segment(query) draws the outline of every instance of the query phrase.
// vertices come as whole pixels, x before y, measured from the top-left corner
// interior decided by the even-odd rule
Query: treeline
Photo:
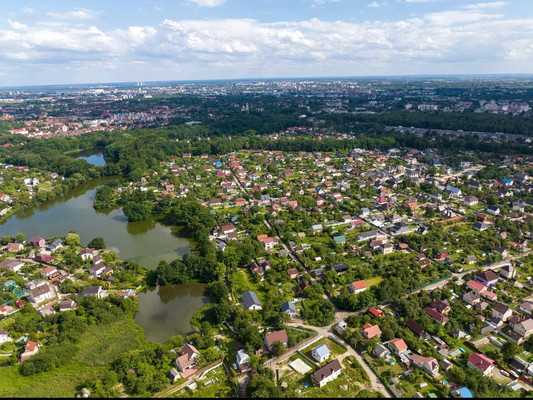
[[[415,112],[397,111],[379,114],[361,114],[351,115],[347,114],[335,115],[329,115],[324,117],[327,121],[333,123],[338,126],[345,125],[352,125],[357,122],[362,123],[368,123],[381,124],[389,126],[413,126],[418,128],[460,130],[468,131],[489,132],[501,132],[509,134],[518,134],[533,135],[533,120],[522,116],[515,116],[508,114],[493,114],[466,112],[462,113],[452,112],[448,113],[440,112],[429,113],[414,111]]]

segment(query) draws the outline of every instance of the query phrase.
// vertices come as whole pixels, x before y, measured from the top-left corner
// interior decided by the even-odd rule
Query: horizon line
[[[485,74],[465,73],[463,74],[412,74],[390,75],[328,76],[287,77],[241,78],[223,78],[201,79],[175,80],[159,80],[145,81],[141,80],[131,81],[107,82],[64,83],[38,84],[0,86],[0,90],[19,88],[39,88],[69,86],[113,85],[120,85],[135,84],[140,82],[144,84],[167,83],[188,83],[211,82],[240,82],[249,81],[253,82],[262,81],[292,81],[315,80],[344,80],[367,79],[382,79],[423,78],[427,79],[448,78],[456,79],[465,78],[485,78],[512,77],[524,79],[528,77],[533,79],[533,73],[505,73]]]

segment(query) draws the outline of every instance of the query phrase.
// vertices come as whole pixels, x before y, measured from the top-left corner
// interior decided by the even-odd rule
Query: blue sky
[[[0,0],[0,86],[8,85],[165,80],[328,76],[435,74],[533,73],[533,8],[530,0],[484,1],[452,0],[107,0],[28,0],[12,1]]]

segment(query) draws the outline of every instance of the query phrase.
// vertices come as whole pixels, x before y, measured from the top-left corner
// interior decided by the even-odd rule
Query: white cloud
[[[369,6],[367,7],[377,8],[381,6],[381,3],[377,2],[378,1],[374,1],[366,5]]]
[[[398,21],[370,21],[359,23],[314,19],[299,21],[283,21],[266,23],[251,19],[184,20],[166,19],[156,26],[131,26],[124,29],[104,30],[96,26],[72,25],[44,26],[38,23],[25,25],[13,20],[0,29],[0,69],[6,73],[29,77],[56,74],[59,82],[71,77],[82,80],[171,79],[175,70],[180,72],[174,79],[188,79],[224,77],[346,75],[457,72],[490,72],[489,67],[526,72],[533,68],[533,19],[505,19],[504,15],[470,9],[464,9],[431,13]]]
[[[465,5],[464,8],[470,10],[480,11],[501,8],[509,4],[509,2],[507,1],[495,1],[497,2],[478,3]]]
[[[406,4],[407,3],[428,3],[438,1],[436,0],[404,0]]]
[[[186,0],[188,1],[202,7],[214,7],[223,5],[226,1],[227,0]]]
[[[98,18],[97,14],[90,10],[82,9],[78,9],[73,11],[60,13],[56,12],[50,12],[45,14],[47,17],[56,19],[69,20],[75,19],[84,20],[94,20]]]
[[[11,28],[15,30],[25,30],[29,27],[28,26],[17,21],[13,21],[10,19],[8,19],[8,22]]]

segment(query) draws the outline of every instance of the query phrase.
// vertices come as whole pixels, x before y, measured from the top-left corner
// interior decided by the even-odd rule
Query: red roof
[[[370,339],[382,333],[378,325],[372,325],[368,323],[363,326],[363,330],[365,334],[366,338]]]
[[[391,341],[388,342],[395,347],[399,353],[407,351],[408,347],[403,339],[397,338],[389,340]]]
[[[37,345],[38,344],[32,341],[28,341],[25,347],[25,351],[27,351],[31,352],[35,350]]]
[[[494,364],[494,361],[485,355],[480,353],[474,353],[469,356],[468,361],[468,362],[472,364],[477,368],[483,371],[487,370],[490,366]]]
[[[482,284],[478,282],[473,280],[469,280],[467,283],[467,286],[479,292],[486,290],[486,287]]]
[[[438,321],[444,323],[449,321],[449,319],[445,316],[438,312],[438,310],[434,308],[430,307],[425,307],[424,310],[429,316]]]
[[[266,334],[266,342],[269,347],[273,345],[274,343],[278,341],[285,344],[288,343],[288,337],[285,329],[282,330],[273,332]]]
[[[354,290],[364,289],[368,288],[367,287],[365,280],[359,280],[361,281],[356,281],[352,283],[352,286]]]
[[[373,307],[370,307],[369,311],[368,309],[369,314],[373,316],[373,317],[377,317],[385,314],[384,313],[382,310],[377,309]]]

